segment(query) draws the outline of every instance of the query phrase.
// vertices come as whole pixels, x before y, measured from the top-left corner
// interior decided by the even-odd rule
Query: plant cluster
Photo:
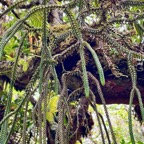
[[[116,138],[112,126],[106,105],[105,97],[102,88],[108,85],[105,71],[110,70],[112,75],[116,77],[129,77],[130,72],[132,87],[130,94],[129,107],[129,127],[131,142],[135,144],[135,141],[132,128],[131,112],[134,96],[138,97],[143,124],[144,118],[144,112],[142,95],[137,84],[137,72],[135,67],[139,60],[143,62],[144,56],[142,47],[144,42],[143,35],[144,30],[143,26],[144,22],[144,1],[129,1],[108,0],[104,1],[94,0],[49,0],[36,0],[32,1],[20,0],[12,1],[12,4],[2,0],[1,4],[3,8],[0,14],[0,19],[9,18],[9,24],[1,25],[4,31],[0,41],[0,58],[3,63],[1,67],[7,67],[8,71],[4,69],[1,73],[2,79],[1,89],[4,91],[4,80],[10,83],[5,106],[5,112],[3,118],[0,123],[1,128],[0,143],[6,144],[11,138],[14,133],[14,128],[21,110],[23,109],[23,127],[20,133],[22,138],[20,140],[23,144],[31,142],[33,136],[39,144],[54,143],[64,144],[68,143],[73,144],[83,136],[87,136],[93,125],[93,121],[91,115],[88,111],[88,105],[91,105],[95,111],[101,135],[102,143],[112,143],[117,144]],[[21,101],[17,106],[14,111],[11,112],[13,91],[14,87],[21,90],[24,89],[25,93]],[[98,95],[103,106],[110,130],[110,134],[107,132],[107,128],[102,120],[101,116],[97,109],[97,97]],[[129,72],[124,74],[116,67],[121,59],[126,59]],[[28,123],[30,115],[29,108],[31,102],[33,106],[31,113],[31,119],[33,122],[33,126],[36,130],[32,132],[28,128]],[[9,130],[9,121],[13,115],[13,122]],[[106,133],[107,139],[104,138],[104,133]],[[34,99],[37,93],[38,99]],[[26,132],[30,131],[28,136]]]

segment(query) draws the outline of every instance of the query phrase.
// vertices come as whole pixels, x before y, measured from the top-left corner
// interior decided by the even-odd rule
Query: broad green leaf
[[[54,120],[54,116],[52,112],[47,112],[46,114],[46,118],[49,122],[53,122]]]
[[[51,98],[48,106],[49,108],[47,109],[51,110],[49,111],[53,113],[57,112],[57,108],[58,96],[55,96]]]
[[[49,98],[47,104],[47,108],[46,119],[50,122],[52,123],[54,121],[54,117],[55,113],[59,110],[57,110],[57,105],[59,97],[58,95],[54,95],[56,94],[52,91],[48,94],[49,96]],[[44,105],[42,105],[42,111],[44,109]]]

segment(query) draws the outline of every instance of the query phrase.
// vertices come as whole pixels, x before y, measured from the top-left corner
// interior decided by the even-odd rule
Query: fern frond
[[[83,81],[85,95],[88,99],[89,95],[89,85],[87,73],[86,68],[86,64],[84,56],[84,52],[83,45],[80,45],[80,55],[82,67]]]
[[[105,79],[103,69],[100,62],[98,57],[96,53],[89,44],[85,41],[82,42],[83,46],[87,47],[87,48],[91,53],[92,55],[98,70],[99,78],[100,76],[100,81],[103,86],[105,85]]]
[[[35,7],[26,14],[25,17],[19,20],[12,26],[14,29],[14,30],[11,28],[9,29],[5,35],[6,37],[9,33],[10,34],[8,38],[7,36],[6,40],[4,36],[0,43],[0,59],[1,59],[3,52],[3,50],[5,46],[7,43],[11,38],[21,27],[23,23],[35,13],[44,9],[45,10],[61,9],[63,9],[67,6],[70,6],[68,5],[61,5],[63,6],[55,5],[44,5],[40,6],[37,6]]]
[[[42,23],[43,15],[43,11],[38,11],[34,13],[27,19],[27,22],[29,25],[34,27],[35,28],[42,28]]]

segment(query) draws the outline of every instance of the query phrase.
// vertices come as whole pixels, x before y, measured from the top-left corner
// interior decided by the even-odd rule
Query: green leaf
[[[47,112],[46,114],[46,118],[49,122],[53,122],[54,120],[54,116],[52,112]]]
[[[141,42],[143,37],[144,29],[139,23],[135,22],[134,21],[133,25],[136,32],[136,34],[140,36],[140,41],[138,42]]]
[[[56,93],[52,91],[49,93],[49,98],[47,104],[47,109],[46,118],[51,124],[54,120],[54,116],[55,114],[58,110],[57,109],[57,105],[59,98],[59,96],[54,94]],[[42,109],[44,109],[44,105],[42,105]]]
[[[8,55],[5,55],[7,60],[10,61],[14,61],[14,58]]]
[[[20,59],[18,63],[18,65],[22,65],[23,67],[23,71],[26,72],[28,68],[29,64],[28,62],[23,59]]]
[[[120,143],[121,144],[126,144],[124,139],[122,139]]]
[[[57,112],[57,104],[59,97],[57,96],[55,96],[51,98],[49,104],[48,103],[48,108],[51,113],[53,113]]]

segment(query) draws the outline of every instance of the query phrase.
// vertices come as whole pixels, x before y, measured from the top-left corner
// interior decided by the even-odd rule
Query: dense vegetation
[[[144,98],[144,20],[144,0],[76,0],[37,0],[0,0],[0,13],[0,97],[1,101],[0,106],[0,144],[30,143],[47,144],[73,144],[77,141],[81,142],[81,137],[87,137],[91,131],[95,121],[89,110],[91,108],[95,112],[97,124],[101,135],[101,143],[115,144],[120,143],[116,138],[116,133],[113,128],[107,108],[107,104],[129,104],[128,113],[129,133],[132,144],[136,143],[135,137],[133,133],[132,114],[132,107],[134,108],[135,114],[143,128],[144,116],[144,110],[143,106]],[[101,104],[104,109],[104,114],[98,109],[97,104]],[[121,143],[125,143],[124,139]]]

